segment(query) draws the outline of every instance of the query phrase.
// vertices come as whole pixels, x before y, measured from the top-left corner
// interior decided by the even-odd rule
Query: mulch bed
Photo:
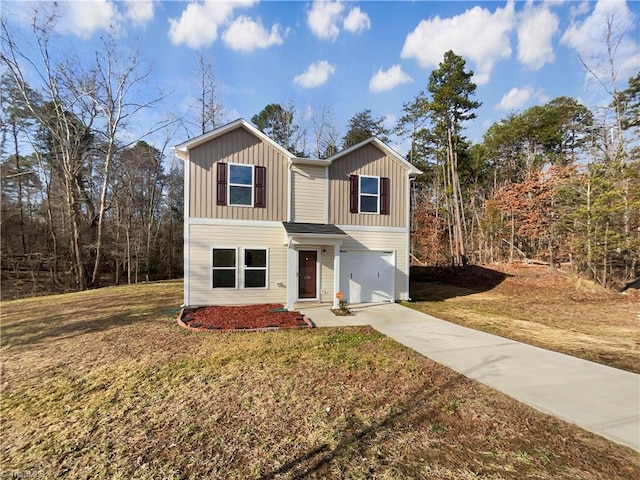
[[[295,311],[283,311],[283,304],[261,304],[257,305],[233,306],[209,306],[193,308],[189,307],[182,310],[178,317],[178,323],[185,328],[198,331],[237,332],[266,331],[280,329],[303,328],[313,328],[313,323],[299,312]]]

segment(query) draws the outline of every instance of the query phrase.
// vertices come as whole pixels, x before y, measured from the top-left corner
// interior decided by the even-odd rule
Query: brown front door
[[[317,257],[317,251],[307,251],[301,250],[299,253],[299,274],[298,278],[299,288],[298,299],[317,298],[316,291]]]

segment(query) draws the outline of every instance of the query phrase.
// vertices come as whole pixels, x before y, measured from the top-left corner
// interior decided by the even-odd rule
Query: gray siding
[[[190,150],[190,218],[213,218],[246,220],[287,221],[287,158],[274,148],[241,127]],[[220,206],[216,205],[216,166],[217,162],[258,165],[266,167],[266,208]]]
[[[398,162],[373,145],[367,144],[362,147],[334,161],[329,168],[329,223],[342,225],[377,226],[406,227],[406,214],[408,206],[406,201],[407,185],[407,173],[405,168]],[[349,178],[350,174],[367,175],[390,178],[390,215],[355,213],[350,213],[349,208],[350,202],[350,185]]]

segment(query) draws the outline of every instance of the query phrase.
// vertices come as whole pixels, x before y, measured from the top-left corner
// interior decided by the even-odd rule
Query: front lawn
[[[202,479],[350,478],[551,479],[570,478],[591,479],[638,478],[640,463],[637,453],[530,408],[435,363],[368,328],[292,330],[260,333],[214,335],[180,329],[175,320],[183,286],[177,281],[3,302],[1,351],[3,367],[1,405],[2,476],[37,475],[41,478]]]

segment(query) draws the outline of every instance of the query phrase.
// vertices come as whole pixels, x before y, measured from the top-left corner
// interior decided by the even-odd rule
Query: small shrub
[[[350,315],[351,313],[350,309],[349,308],[349,304],[347,300],[340,300],[339,305],[339,310],[345,315]]]

